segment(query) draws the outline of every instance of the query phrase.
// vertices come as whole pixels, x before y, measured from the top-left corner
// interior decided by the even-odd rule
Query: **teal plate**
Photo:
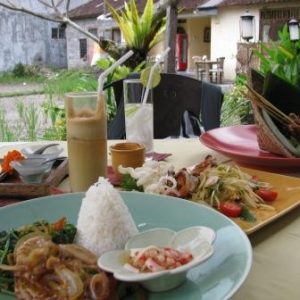
[[[135,192],[120,192],[130,211],[140,231],[156,227],[166,227],[177,231],[190,226],[208,226],[215,230],[214,255],[205,262],[189,271],[187,277],[187,281],[179,287],[170,291],[159,293],[150,293],[148,299],[153,300],[157,299],[188,300],[202,299],[209,300],[228,299],[237,291],[248,275],[252,261],[252,248],[246,235],[236,224],[226,217],[210,208],[184,200],[166,196],[153,195]],[[42,219],[54,221],[64,216],[72,223],[76,223],[83,193],[76,193],[44,197],[26,201],[15,205],[11,205],[0,209],[0,231],[16,227]],[[0,300],[11,300],[16,298],[0,293]]]

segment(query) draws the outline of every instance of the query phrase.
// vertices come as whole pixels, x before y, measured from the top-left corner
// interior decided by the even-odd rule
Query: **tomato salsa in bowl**
[[[148,230],[140,233],[133,237],[126,243],[125,250],[117,250],[104,253],[98,260],[99,267],[105,271],[112,272],[115,278],[127,282],[138,282],[149,291],[156,292],[166,291],[174,288],[185,282],[187,271],[203,262],[213,255],[214,250],[213,246],[213,242],[215,238],[215,232],[210,228],[202,226],[189,227],[183,230],[176,232],[166,228],[157,228]]]

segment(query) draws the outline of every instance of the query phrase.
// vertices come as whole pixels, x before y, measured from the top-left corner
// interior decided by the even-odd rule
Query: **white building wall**
[[[231,6],[218,8],[218,15],[211,18],[211,58],[213,59],[224,56],[226,58],[224,62],[224,76],[226,79],[233,80],[236,75],[236,66],[237,44],[239,42],[245,42],[240,39],[240,16],[248,10],[251,14],[255,16],[255,37],[251,42],[257,42],[259,39],[259,25],[260,9],[265,8],[274,8],[299,7],[300,3],[300,0],[296,0],[289,3],[281,4],[280,3],[276,4],[268,5],[268,7],[259,5],[255,6],[236,6],[238,7]]]
[[[240,16],[245,13],[245,8],[237,7],[230,7],[230,9],[226,8],[222,8],[218,9],[218,15],[212,17],[211,22],[211,59],[215,59],[218,57],[225,57],[224,66],[224,78],[230,80],[234,80],[236,73],[236,66],[237,44],[239,42],[241,42],[240,35]],[[251,7],[250,13],[255,16],[255,30],[256,28],[255,40],[250,41],[257,41],[259,34],[259,9]]]

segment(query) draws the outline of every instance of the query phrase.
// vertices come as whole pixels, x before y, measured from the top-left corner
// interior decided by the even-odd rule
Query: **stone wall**
[[[68,26],[66,31],[67,41],[67,62],[68,68],[75,68],[89,66],[91,62],[95,45],[96,43],[92,40],[73,28]],[[86,30],[97,29],[99,32],[99,23],[96,18],[92,18],[94,19],[76,20],[76,23]],[[87,39],[87,56],[83,58],[80,58],[80,39]]]
[[[30,64],[39,63],[51,66],[66,67],[67,65],[66,39],[51,39],[51,33],[52,27],[58,27],[58,23],[51,22],[32,16],[23,13],[17,12],[0,7],[0,71],[7,71],[13,69],[18,62],[25,64]],[[25,4],[22,0],[14,1],[14,3],[19,3],[24,6],[35,11],[41,11],[45,13],[45,7],[40,4],[37,0],[27,0]],[[88,1],[89,0],[76,0],[71,2],[73,7],[77,6]]]
[[[67,54],[68,68],[73,69],[71,68],[76,68],[81,67],[90,66],[93,56],[95,50],[100,51],[101,56],[107,56],[100,48],[97,43],[83,34],[68,25],[66,32],[67,40]],[[78,25],[88,31],[92,29],[97,29],[97,37],[101,36],[109,39],[113,38],[105,36],[105,31],[111,31],[112,28],[117,28],[115,22],[112,20],[100,21],[95,18],[91,18],[93,19],[75,20]],[[79,40],[82,39],[87,39],[87,57],[83,58],[80,58],[80,51]]]

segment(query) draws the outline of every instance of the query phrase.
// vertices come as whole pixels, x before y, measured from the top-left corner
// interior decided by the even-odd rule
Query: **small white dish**
[[[196,226],[190,227],[178,232],[173,231],[169,229],[163,228],[152,229],[138,234],[130,239],[125,246],[125,250],[116,250],[104,253],[98,260],[98,264],[101,269],[113,273],[114,277],[122,281],[131,282],[138,282],[148,290],[154,292],[166,291],[174,288],[185,282],[187,272],[192,268],[207,260],[213,254],[214,250],[212,244],[215,238],[215,232],[210,228],[202,226]],[[130,255],[130,251],[147,247],[152,245],[160,247],[170,247],[179,251],[192,253],[193,257],[192,261],[186,264],[174,269],[148,273],[136,272],[129,270],[123,266],[128,262]]]
[[[38,183],[42,182],[43,179],[46,174],[49,173],[52,167],[53,163],[53,161],[51,161],[47,162],[47,159],[43,158],[30,158],[28,159],[18,160],[10,162],[10,166],[15,169],[18,173],[20,177],[21,180],[25,183]]]

